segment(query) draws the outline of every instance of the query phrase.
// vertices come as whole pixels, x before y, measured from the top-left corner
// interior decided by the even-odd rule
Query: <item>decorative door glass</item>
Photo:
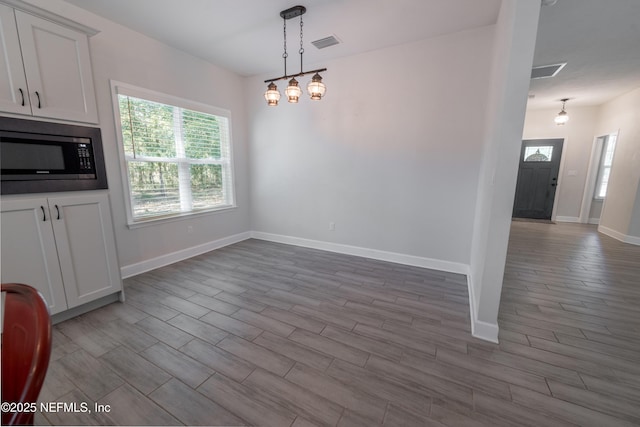
[[[550,162],[552,157],[553,151],[553,146],[535,146],[531,147],[525,147],[524,158],[524,162]]]

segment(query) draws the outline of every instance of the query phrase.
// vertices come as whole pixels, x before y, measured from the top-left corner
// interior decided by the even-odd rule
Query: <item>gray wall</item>
[[[630,236],[636,244],[640,244],[640,211],[638,202],[640,177],[640,87],[605,104],[601,108],[596,128],[597,135],[619,131],[605,203],[603,207],[599,230],[623,239]]]
[[[540,3],[523,0],[503,0],[496,26],[490,96],[486,103],[487,114],[485,121],[484,145],[482,167],[477,186],[477,206],[475,214],[469,279],[470,283],[471,324],[474,335],[497,343],[498,331],[497,321],[516,183],[525,109],[539,16]]]
[[[482,150],[482,140],[494,27],[479,29],[409,44],[378,50],[321,64],[308,64],[309,69],[322,65],[329,68],[323,75],[328,88],[326,97],[318,102],[304,98],[297,104],[288,104],[284,98],[277,107],[268,107],[262,96],[266,86],[262,76],[250,79],[246,96],[250,120],[252,229],[260,232],[372,249],[462,264],[469,264],[476,189]],[[335,222],[335,231],[328,231],[328,222]],[[283,80],[280,91],[287,86]],[[300,80],[306,85],[307,77]]]

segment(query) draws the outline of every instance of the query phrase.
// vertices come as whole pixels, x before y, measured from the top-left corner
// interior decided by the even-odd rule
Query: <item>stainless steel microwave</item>
[[[0,117],[0,142],[1,188],[2,194],[11,194],[106,189],[107,185],[100,128]]]

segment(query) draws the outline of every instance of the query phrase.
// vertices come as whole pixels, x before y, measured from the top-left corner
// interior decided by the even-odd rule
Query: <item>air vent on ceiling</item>
[[[340,43],[340,41],[333,35],[317,40],[311,42],[317,49],[321,49],[335,45]]]
[[[557,75],[567,63],[559,63],[561,64],[556,64],[536,67],[532,68],[531,75],[531,79],[536,79],[553,77]]]

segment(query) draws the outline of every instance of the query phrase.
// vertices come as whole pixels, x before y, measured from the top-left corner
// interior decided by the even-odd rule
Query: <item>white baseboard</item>
[[[588,224],[596,225],[599,224],[600,220],[600,218],[591,218],[589,219],[588,220]]]
[[[469,295],[470,315],[472,334],[474,337],[494,343],[498,343],[499,326],[496,322],[495,324],[479,320],[477,316],[476,307],[476,298],[473,285],[471,273],[467,274],[468,291]]]
[[[452,262],[385,251],[341,244],[314,240],[282,235],[252,231],[250,237],[263,240],[328,251],[338,253],[357,256],[407,265],[448,272],[468,275],[469,271],[469,265],[461,263]]]
[[[640,237],[632,236],[627,235],[617,231],[610,228],[599,225],[598,227],[598,231],[606,235],[622,242],[631,244],[636,245],[640,245]]]
[[[498,325],[482,321],[477,318],[475,299],[469,265],[465,264],[366,248],[334,243],[281,235],[253,231],[241,233],[196,246],[171,253],[133,264],[121,267],[122,278],[130,277],[183,260],[251,238],[334,252],[424,268],[466,275],[468,284],[472,336],[498,344]]]
[[[251,232],[245,232],[226,237],[210,242],[181,250],[143,261],[125,266],[121,267],[121,274],[122,278],[127,278],[180,261],[217,249],[251,238]]]
[[[576,223],[580,223],[580,219],[579,217],[563,216],[556,216],[555,221],[557,222]]]

